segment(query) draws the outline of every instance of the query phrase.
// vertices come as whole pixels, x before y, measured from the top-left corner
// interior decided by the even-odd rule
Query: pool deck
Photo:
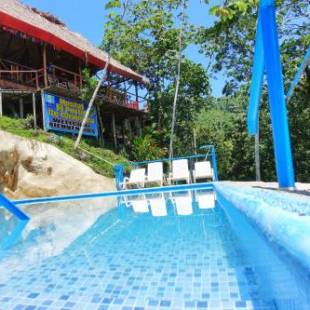
[[[244,187],[248,187],[266,189],[280,191],[284,191],[288,193],[296,194],[301,195],[305,195],[310,197],[310,183],[301,183],[297,182],[296,185],[295,189],[290,190],[288,189],[279,189],[278,184],[279,183],[273,182],[266,182],[250,181],[246,182],[242,181],[227,181],[227,183]]]

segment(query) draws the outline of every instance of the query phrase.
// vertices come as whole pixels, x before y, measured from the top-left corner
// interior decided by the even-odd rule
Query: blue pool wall
[[[250,219],[255,222],[258,227],[272,238],[285,249],[303,265],[306,269],[310,270],[310,201],[308,197],[298,197],[301,195],[287,194],[282,192],[248,187],[242,187],[228,183],[218,184],[215,185],[215,190],[227,199],[237,208],[241,211]]]
[[[309,261],[306,254],[299,256],[300,251],[299,244],[303,242],[307,243],[309,236],[307,238],[306,231],[302,233],[305,226],[293,222],[289,225],[286,218],[278,217],[278,214],[273,214],[274,208],[282,209],[283,205],[274,205],[274,201],[278,193],[274,193],[270,191],[262,191],[258,189],[242,189],[242,188],[225,184],[215,184],[217,200],[218,204],[225,212],[231,225],[239,240],[242,250],[253,264],[257,272],[260,276],[260,285],[263,295],[274,299],[275,306],[280,309],[308,309],[310,302],[310,270],[308,267]],[[266,192],[270,195],[270,204],[268,204],[268,198]],[[261,194],[265,194],[263,199],[259,199]],[[278,198],[282,203],[286,200]],[[303,199],[300,204],[306,204]],[[260,209],[266,209],[265,214]],[[294,245],[295,240],[298,244]],[[282,230],[279,228],[282,224]],[[275,229],[271,228],[275,225]]]

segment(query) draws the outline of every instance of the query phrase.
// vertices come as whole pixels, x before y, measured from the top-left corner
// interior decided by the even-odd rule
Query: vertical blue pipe
[[[249,134],[254,135],[258,133],[259,123],[259,107],[263,84],[264,74],[264,57],[263,44],[262,33],[261,20],[259,16],[258,18],[256,36],[255,44],[254,61],[252,71],[252,81],[250,91],[250,100],[247,119],[248,123],[248,128]]]
[[[124,177],[124,169],[123,165],[122,165],[119,164],[114,166],[114,170],[116,186],[117,190],[121,190],[121,184],[123,183]]]
[[[217,162],[215,147],[213,145],[212,147],[212,161],[213,171],[214,177],[214,181],[218,181],[218,177]]]
[[[259,13],[261,20],[264,49],[265,66],[267,75],[268,89],[272,123],[273,135],[277,174],[279,186],[286,188],[295,186],[294,175],[288,123],[285,99],[281,64],[277,30],[276,23],[274,0],[261,0]]]

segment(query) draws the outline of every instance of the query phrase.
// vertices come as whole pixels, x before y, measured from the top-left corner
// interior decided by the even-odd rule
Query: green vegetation
[[[114,164],[128,161],[122,155],[117,155],[112,151],[98,146],[97,147],[95,141],[83,139],[78,150],[74,150],[73,146],[74,144],[74,140],[68,136],[60,136],[40,130],[36,130],[30,129],[29,123],[29,119],[22,120],[5,117],[0,117],[0,130],[3,130],[18,136],[35,140],[42,142],[51,144],[60,149],[60,150],[77,159],[89,166],[98,173],[106,176],[113,177],[113,167],[108,162]]]
[[[107,19],[102,47],[109,50],[113,56],[125,64],[150,78],[152,85],[150,91],[150,119],[143,138],[135,139],[134,146],[133,159],[144,160],[151,154],[155,155],[159,148],[161,154],[166,155],[169,144],[173,99],[176,82],[178,44],[181,20],[183,25],[182,52],[194,43],[210,62],[207,69],[184,56],[181,65],[181,83],[177,106],[176,125],[174,145],[174,155],[192,154],[194,150],[194,134],[197,139],[197,144],[215,144],[218,153],[220,178],[224,179],[251,180],[255,179],[254,138],[247,135],[246,120],[258,8],[258,0],[225,0],[222,5],[211,6],[210,13],[218,17],[210,27],[197,27],[191,24],[182,9],[183,4],[187,7],[190,0],[145,0],[133,1],[111,0],[106,3]],[[309,22],[308,14],[310,7],[309,0],[278,0],[277,5],[277,14],[281,53],[286,91],[310,43]],[[310,182],[310,69],[308,68],[288,105],[292,145],[297,181]],[[260,139],[259,143],[262,179],[268,181],[275,180],[275,166],[267,92],[266,87],[263,92],[260,115]],[[225,76],[225,84],[221,98],[212,98],[209,79],[219,73]],[[201,1],[202,6],[209,5],[210,1]]]

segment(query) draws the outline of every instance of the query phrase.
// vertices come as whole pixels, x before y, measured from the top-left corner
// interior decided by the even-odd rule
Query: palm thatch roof
[[[0,0],[0,25],[26,34],[41,41],[45,42],[65,51],[74,56],[86,61],[99,69],[102,69],[108,60],[108,54],[92,45],[90,42],[79,34],[74,32],[69,29],[56,17],[48,13],[41,12],[28,6],[24,5],[18,0]],[[149,83],[148,79],[123,65],[111,57],[109,69],[111,71],[145,84]]]

